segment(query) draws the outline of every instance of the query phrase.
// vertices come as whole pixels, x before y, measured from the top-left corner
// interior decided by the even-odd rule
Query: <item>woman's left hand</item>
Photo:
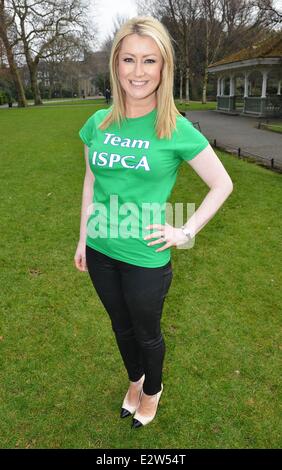
[[[158,229],[158,230],[144,237],[144,240],[148,240],[154,238],[158,239],[148,243],[147,246],[152,246],[163,242],[167,242],[161,247],[154,251],[158,252],[162,251],[172,246],[178,246],[183,244],[187,242],[187,238],[183,232],[181,228],[176,228],[166,223],[165,225],[159,224],[153,224],[146,227],[146,229]]]

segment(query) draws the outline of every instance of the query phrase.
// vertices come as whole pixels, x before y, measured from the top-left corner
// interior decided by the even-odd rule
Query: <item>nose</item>
[[[143,70],[144,64],[143,65],[141,61],[136,61],[135,70],[135,76],[138,77],[142,77],[144,74],[144,68]]]

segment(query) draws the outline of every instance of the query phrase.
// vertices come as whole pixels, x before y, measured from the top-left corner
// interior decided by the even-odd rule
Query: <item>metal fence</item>
[[[243,148],[239,147],[236,147],[224,144],[225,145],[221,145],[217,143],[216,138],[209,142],[214,147],[222,150],[226,150],[231,153],[235,155],[239,158],[245,158],[249,161],[257,163],[265,167],[277,172],[282,173],[282,162],[272,157],[268,158],[260,155],[249,152]]]
[[[244,149],[240,147],[236,147],[224,144],[225,145],[221,145],[214,139],[209,141],[212,146],[222,150],[226,150],[231,153],[235,155],[239,158],[247,158],[248,161],[254,162],[259,164],[274,171],[282,172],[282,162],[272,157],[268,158],[257,154],[251,153]],[[195,121],[197,122],[192,122],[195,128],[197,128],[201,133],[201,129],[199,121]],[[182,116],[186,117],[185,112],[181,111]]]

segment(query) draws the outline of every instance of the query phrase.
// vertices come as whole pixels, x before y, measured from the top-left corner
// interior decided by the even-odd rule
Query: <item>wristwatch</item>
[[[193,237],[192,237],[190,232],[188,228],[184,225],[182,226],[181,227],[181,228],[186,237],[187,237],[188,241],[191,241]]]

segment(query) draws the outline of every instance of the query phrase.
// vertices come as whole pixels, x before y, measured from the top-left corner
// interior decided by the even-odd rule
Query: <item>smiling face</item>
[[[163,61],[159,48],[154,40],[149,36],[143,36],[136,34],[130,34],[123,39],[118,57],[118,73],[121,86],[126,94],[126,99],[133,105],[136,101],[147,103],[151,102],[151,98],[155,98],[155,92],[161,80],[161,73]]]

